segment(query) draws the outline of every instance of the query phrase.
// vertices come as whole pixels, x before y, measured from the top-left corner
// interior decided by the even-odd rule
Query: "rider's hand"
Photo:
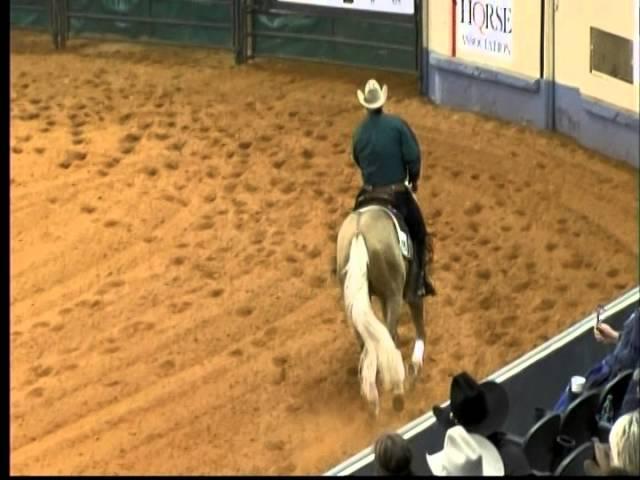
[[[604,323],[599,323],[594,329],[594,335],[597,341],[601,343],[615,344],[618,340],[620,334],[611,327]]]

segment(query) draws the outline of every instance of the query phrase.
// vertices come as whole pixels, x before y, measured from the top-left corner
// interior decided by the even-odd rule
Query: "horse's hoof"
[[[392,401],[393,408],[396,412],[400,412],[404,410],[404,395],[400,394],[395,394],[393,397],[393,403]]]

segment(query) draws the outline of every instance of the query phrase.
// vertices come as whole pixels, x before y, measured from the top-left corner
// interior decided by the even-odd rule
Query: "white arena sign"
[[[315,6],[336,8],[343,9],[360,10],[387,13],[413,15],[415,10],[414,5],[414,0],[324,0],[278,0],[284,3],[294,3],[304,5],[311,5]]]
[[[511,58],[513,54],[513,0],[458,0],[456,12],[457,22],[457,44],[458,48],[505,58]]]

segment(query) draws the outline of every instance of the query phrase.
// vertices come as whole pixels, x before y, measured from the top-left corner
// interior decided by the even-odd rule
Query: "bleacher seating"
[[[531,469],[540,472],[550,472],[551,470],[555,455],[555,443],[560,431],[561,419],[561,415],[556,413],[552,413],[543,418],[535,424],[527,434],[523,442],[523,449]]]
[[[593,442],[589,441],[574,449],[559,465],[554,472],[554,476],[585,476],[584,466],[584,462],[589,459],[594,459],[594,446]]]
[[[601,389],[594,389],[583,394],[572,402],[562,416],[560,435],[565,435],[573,440],[576,445],[581,445],[594,437],[598,436],[598,426],[596,416],[600,401]]]

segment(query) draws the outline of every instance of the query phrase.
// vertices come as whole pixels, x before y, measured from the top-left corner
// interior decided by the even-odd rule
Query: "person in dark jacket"
[[[364,206],[367,201],[367,193],[381,194],[390,199],[391,206],[404,218],[415,247],[415,265],[412,271],[410,284],[414,286],[413,297],[435,295],[435,288],[426,274],[426,260],[431,260],[432,252],[431,245],[422,213],[414,195],[417,191],[421,170],[421,160],[420,149],[416,136],[406,122],[398,116],[385,113],[383,107],[387,98],[387,86],[380,87],[376,80],[370,79],[365,86],[364,92],[358,89],[357,94],[360,103],[367,111],[367,115],[354,131],[352,142],[352,155],[356,165],[360,168],[364,184],[357,196],[354,209]]]
[[[586,381],[585,390],[599,387],[611,380],[622,371],[636,368],[640,361],[640,307],[637,307],[624,323],[622,332],[618,332],[606,323],[600,322],[594,329],[594,336],[598,342],[615,345],[615,349],[588,371],[585,377]],[[554,411],[561,413],[568,407],[571,401],[570,387],[568,385],[554,407]],[[631,389],[626,392],[628,397],[623,400],[623,409],[617,415],[619,416],[637,407],[635,392]],[[631,384],[637,385],[632,380]]]
[[[640,359],[635,370],[628,386],[620,411],[620,416],[633,411],[640,409]]]
[[[457,425],[464,427],[469,433],[479,435],[487,439],[498,451],[502,460],[505,476],[524,476],[532,474],[528,462],[521,445],[504,429],[509,410],[509,398],[507,392],[501,384],[494,381],[486,381],[479,383],[468,373],[463,371],[452,378],[450,388],[449,405],[445,407],[435,405],[432,410],[438,425],[445,431]]]

